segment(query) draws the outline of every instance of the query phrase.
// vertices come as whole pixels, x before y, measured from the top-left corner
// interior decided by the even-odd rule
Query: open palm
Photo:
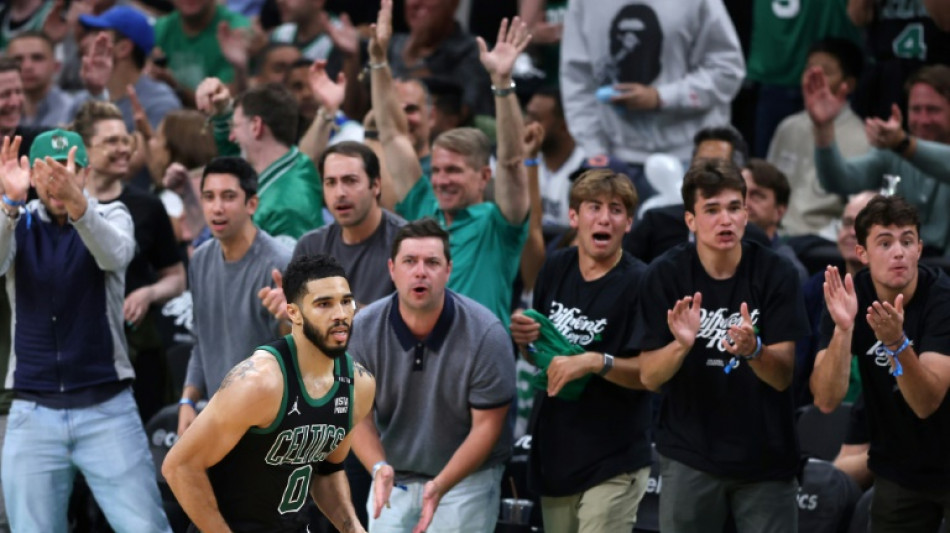
[[[485,42],[481,37],[476,38],[480,49],[479,59],[490,75],[503,77],[510,75],[515,61],[531,41],[531,36],[528,32],[527,26],[517,15],[508,26],[508,19],[503,19],[500,25],[498,36],[495,47],[489,51]]]
[[[684,346],[693,346],[700,327],[700,312],[702,300],[701,293],[697,292],[692,297],[688,296],[677,301],[672,309],[668,311],[668,326],[675,339]]]
[[[812,121],[817,125],[823,125],[832,122],[846,104],[846,99],[843,85],[838,94],[833,93],[828,85],[824,72],[818,67],[813,67],[807,71],[803,87],[803,95],[805,102],[805,106]]]
[[[334,111],[338,110],[344,101],[345,96],[346,82],[345,76],[342,71],[338,74],[337,81],[333,81],[328,75],[326,71],[326,60],[316,60],[311,66],[309,70],[309,83],[314,96],[323,108],[327,110]]]
[[[18,157],[19,148],[22,140],[19,135],[12,139],[5,136],[0,151],[0,181],[3,187],[3,191],[12,201],[25,201],[30,184],[30,168],[27,156]]]
[[[830,316],[838,327],[849,331],[853,326],[858,306],[857,299],[852,278],[849,273],[842,280],[837,267],[828,266],[825,273],[824,293],[826,305]]]
[[[368,49],[370,58],[375,62],[385,60],[388,48],[392,35],[392,0],[382,0],[376,23],[371,26],[371,34]]]

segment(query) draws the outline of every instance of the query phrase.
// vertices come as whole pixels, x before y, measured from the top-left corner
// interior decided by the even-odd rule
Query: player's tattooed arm
[[[375,379],[375,376],[370,372],[360,363],[354,362],[354,368],[358,371],[360,376],[368,376],[371,378]]]
[[[218,390],[224,389],[235,381],[242,379],[251,374],[257,374],[259,370],[255,367],[254,358],[248,358],[232,368],[223,380]]]

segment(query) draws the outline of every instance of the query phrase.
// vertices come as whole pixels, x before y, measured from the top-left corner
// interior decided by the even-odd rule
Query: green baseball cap
[[[73,146],[77,147],[75,158],[76,165],[83,167],[88,167],[88,155],[81,137],[78,133],[59,129],[55,129],[38,135],[34,140],[31,146],[29,156],[31,167],[38,158],[50,157],[55,160],[63,162],[67,161],[69,151]]]

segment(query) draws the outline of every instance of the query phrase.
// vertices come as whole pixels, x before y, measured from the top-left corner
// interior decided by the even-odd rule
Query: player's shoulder
[[[354,393],[359,411],[361,417],[368,413],[374,403],[376,386],[376,380],[374,375],[359,362],[353,361],[354,387]]]
[[[375,375],[371,372],[361,363],[354,361],[353,363],[355,388],[357,393],[369,391],[371,392],[375,390],[376,380]]]
[[[261,397],[273,394],[282,394],[284,385],[284,371],[281,364],[273,353],[263,349],[258,349],[249,357],[238,363],[231,369],[222,381],[218,390],[223,391],[230,388],[239,389],[242,394],[250,394]]]

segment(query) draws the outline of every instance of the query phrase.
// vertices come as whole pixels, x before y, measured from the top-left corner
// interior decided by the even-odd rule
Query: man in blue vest
[[[2,485],[11,527],[16,531],[67,532],[66,508],[76,470],[81,471],[113,529],[120,531],[171,531],[161,503],[148,444],[130,389],[134,374],[127,352],[122,316],[125,271],[134,254],[133,223],[126,207],[118,202],[103,205],[82,194],[89,158],[79,134],[55,129],[35,138],[28,157],[16,158],[21,139],[5,137],[0,152],[0,183],[3,189],[0,220],[0,274],[5,274],[14,316],[14,338],[7,386],[15,391],[2,457]],[[25,203],[31,182],[40,199]]]

